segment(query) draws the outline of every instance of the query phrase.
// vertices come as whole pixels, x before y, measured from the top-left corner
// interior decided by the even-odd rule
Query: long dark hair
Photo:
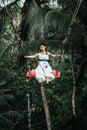
[[[40,46],[42,45],[46,47],[46,55],[47,53],[47,45],[44,43],[40,43],[39,48],[39,53],[40,51]]]

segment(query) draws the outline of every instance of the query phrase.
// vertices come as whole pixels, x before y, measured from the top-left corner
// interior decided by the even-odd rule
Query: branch
[[[6,82],[2,82],[1,84],[0,82],[0,87],[8,83]]]

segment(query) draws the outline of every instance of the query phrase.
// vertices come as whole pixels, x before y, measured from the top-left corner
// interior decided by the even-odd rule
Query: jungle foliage
[[[22,9],[18,7],[15,3],[11,4],[0,10],[0,130],[29,130],[31,124],[31,130],[47,130],[46,122],[40,87],[37,81],[33,79],[26,79],[26,72],[28,71],[28,67],[34,68],[37,64],[37,61],[34,59],[27,59],[29,60],[24,59],[24,53],[29,55],[38,52],[38,47],[41,41],[46,42],[49,51],[53,53],[61,53],[61,51],[65,51],[62,59],[56,58],[54,59],[50,58],[50,63],[53,68],[61,71],[61,79],[56,79],[49,84],[44,86],[46,89],[46,93],[52,124],[52,130],[87,130],[87,112],[86,114],[87,106],[87,17],[86,19],[87,7],[86,9],[87,4],[86,0],[83,1],[79,10],[75,21],[72,27],[72,31],[69,38],[67,43],[63,46],[62,42],[66,36],[73,13],[76,6],[77,0],[59,0],[58,2],[62,7],[62,9],[56,8],[51,8],[47,5],[47,1],[41,0],[43,1],[41,4],[40,0],[36,0],[35,7],[33,1],[26,0],[24,7]],[[73,92],[73,85],[75,88],[75,114],[73,114],[72,98]],[[28,99],[30,102],[30,108],[28,111]]]

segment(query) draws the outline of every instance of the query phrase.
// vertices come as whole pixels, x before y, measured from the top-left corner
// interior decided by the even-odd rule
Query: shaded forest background
[[[29,67],[33,68],[37,65],[37,61],[35,59],[31,60],[31,59],[26,60],[23,56],[26,54],[29,55],[38,52],[38,47],[41,42],[45,42],[48,47],[48,51],[58,54],[64,53],[62,59],[56,58],[54,59],[50,58],[50,63],[53,68],[61,71],[61,78],[53,81],[47,86],[45,86],[46,90],[47,99],[51,118],[52,126],[52,130],[87,130],[87,111],[86,113],[87,107],[87,14],[87,1],[83,0],[79,9],[76,17],[71,29],[71,33],[68,39],[66,45],[62,42],[65,38],[67,34],[72,17],[77,4],[77,0],[57,0],[57,6],[54,6],[45,0],[39,1],[41,0],[26,0],[23,6],[19,7],[17,3],[19,0],[15,0],[15,1],[6,6],[2,7],[0,5],[0,130],[29,130],[29,125],[31,125],[31,130],[47,130],[46,122],[45,117],[44,108],[41,95],[40,87],[36,80],[32,79],[26,79],[26,72],[28,71]],[[75,102],[75,108],[73,108],[73,98]],[[73,91],[74,92],[74,98],[73,95]]]

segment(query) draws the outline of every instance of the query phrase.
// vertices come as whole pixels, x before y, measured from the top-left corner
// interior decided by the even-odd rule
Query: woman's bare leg
[[[49,77],[46,77],[46,83],[49,84]]]
[[[38,78],[40,79],[38,80],[40,85],[42,82],[42,78]]]

